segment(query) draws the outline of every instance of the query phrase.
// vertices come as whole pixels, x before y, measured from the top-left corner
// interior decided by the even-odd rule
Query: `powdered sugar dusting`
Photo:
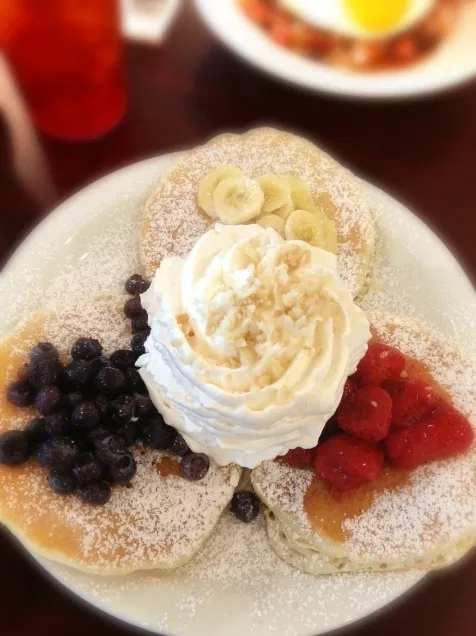
[[[39,529],[45,517],[49,519],[49,531],[59,538],[54,549],[61,549],[65,537],[70,537],[64,546],[64,559],[72,558],[76,566],[102,573],[129,571],[139,568],[161,567],[165,568],[176,567],[190,559],[213,529],[223,509],[230,499],[234,489],[230,479],[230,469],[219,468],[213,461],[204,480],[192,483],[178,476],[160,477],[156,466],[166,454],[139,446],[133,450],[137,465],[137,473],[132,482],[132,487],[114,487],[109,503],[101,507],[92,506],[75,497],[61,498],[55,495],[45,486],[43,473],[34,466],[29,466],[13,480],[2,483],[3,498],[9,508],[14,510],[23,505],[21,516],[23,529],[34,544],[45,546],[44,530]],[[67,547],[72,540],[72,547]]]
[[[283,563],[269,547],[263,518],[248,525],[238,523],[226,512],[201,553],[187,565],[173,572],[141,572],[120,577],[97,577],[49,564],[55,575],[76,590],[81,590],[106,610],[114,612],[146,628],[176,633],[197,633],[197,625],[206,626],[201,632],[216,636],[225,632],[230,636],[276,632],[296,636],[332,628],[365,615],[397,596],[421,577],[419,573],[344,575],[317,578],[300,572]],[[131,167],[116,184],[115,194],[98,183],[91,198],[68,202],[68,222],[76,236],[62,249],[58,249],[59,241],[51,226],[48,231],[48,242],[43,235],[41,252],[30,245],[28,251],[36,257],[13,278],[2,277],[0,286],[8,302],[10,322],[1,322],[11,328],[19,316],[45,305],[59,307],[93,295],[122,290],[124,279],[138,267],[136,232],[142,205],[163,164],[159,160],[147,168],[146,175]],[[426,265],[417,247],[412,248],[408,219],[399,214],[398,204],[385,198],[378,209],[380,289],[375,285],[365,300],[365,308],[389,311],[421,319],[427,324],[436,323],[439,315],[445,314],[444,333],[470,343],[475,329],[474,311],[469,306],[464,314],[454,309],[461,292],[452,290],[454,276],[436,275],[428,266],[428,281],[421,282]],[[84,550],[91,554],[97,540],[97,528],[93,510],[71,512],[82,529]],[[343,247],[340,256],[341,267],[352,273],[352,249],[345,263]],[[443,518],[452,514],[449,505],[451,490],[447,488],[444,506],[440,508]],[[145,536],[152,531],[146,513],[140,511]],[[28,495],[41,498],[46,494],[42,484]],[[372,529],[361,526],[355,532],[368,537]],[[410,263],[402,266],[400,256],[408,252]],[[63,499],[53,496],[54,507],[62,506]],[[441,471],[441,464],[435,464],[424,469]],[[118,493],[132,496],[134,490],[120,489]],[[415,231],[416,241],[424,241],[421,232]],[[363,551],[372,549],[361,541]],[[372,206],[378,199],[371,192]],[[179,201],[178,219],[183,220]],[[216,162],[220,164],[220,153],[217,149]],[[195,188],[185,195],[196,196]],[[422,507],[430,508],[429,497]],[[415,515],[412,527],[418,527]],[[169,241],[167,249],[175,247]],[[299,490],[306,487],[304,480]]]
[[[371,262],[375,236],[375,232],[369,204],[363,188],[353,175],[339,165],[332,159],[306,142],[290,135],[270,129],[258,129],[243,135],[226,135],[216,138],[206,145],[186,153],[164,177],[156,192],[150,199],[144,215],[142,255],[147,270],[153,270],[163,258],[174,255],[185,256],[209,226],[210,221],[198,211],[196,200],[200,181],[211,169],[230,164],[240,168],[249,176],[254,177],[271,172],[278,174],[293,173],[310,186],[316,201],[334,217],[339,235],[338,271],[349,289],[355,295],[360,292],[365,283]]]
[[[173,572],[165,574],[141,573],[120,578],[105,578],[79,577],[81,589],[97,601],[133,614],[139,625],[152,629],[176,633],[194,633],[198,630],[211,636],[220,636],[224,631],[231,636],[253,635],[278,633],[288,636],[295,636],[315,632],[317,624],[321,630],[344,624],[366,614],[418,581],[421,575],[415,572],[400,574],[356,574],[316,577],[300,572],[280,560],[269,545],[263,515],[249,525],[241,523],[225,512],[203,549],[193,561]],[[162,613],[163,603],[156,610],[153,602],[143,601],[147,608],[147,623],[143,618],[141,599],[152,599],[155,595],[166,596],[168,609],[166,616]],[[62,580],[78,583],[78,575],[64,569],[61,574]],[[216,610],[218,588],[223,608],[218,621]]]
[[[422,555],[436,545],[455,542],[461,537],[476,533],[476,449],[474,445],[465,456],[442,462],[438,462],[423,466],[413,472],[408,486],[380,495],[369,510],[360,516],[344,522],[344,527],[350,532],[349,551],[351,558],[384,558],[389,561],[401,559],[403,554]],[[436,380],[449,391],[456,406],[476,423],[476,367],[474,360],[437,335],[430,333],[407,318],[390,319],[384,315],[373,313],[369,317],[379,336],[386,342],[397,347],[405,353],[427,364]]]
[[[361,305],[364,310],[381,312],[396,316],[406,316],[457,342],[464,343],[464,350],[476,357],[476,298],[467,279],[455,263],[450,263],[448,257],[435,248],[435,237],[412,215],[402,206],[385,194],[373,188],[372,202],[377,232],[377,237],[372,281]]]
[[[112,227],[106,228],[99,234],[91,239],[79,258],[64,264],[61,274],[55,278],[45,292],[45,305],[49,307],[62,307],[67,300],[70,305],[72,300],[76,303],[87,301],[92,297],[104,294],[119,294],[124,292],[124,282],[132,273],[141,271],[138,252],[138,222],[137,218],[118,220]]]
[[[468,453],[450,460],[430,464],[412,471],[409,484],[380,493],[370,508],[358,516],[345,520],[342,527],[349,533],[345,545],[346,555],[356,563],[381,562],[390,565],[421,562],[428,566],[432,557],[444,559],[445,545],[456,543],[476,534],[476,444]],[[369,319],[379,336],[387,343],[428,365],[435,380],[448,390],[458,408],[476,422],[476,370],[474,360],[463,354],[458,348],[439,336],[429,332],[409,318],[389,318],[387,314],[371,313]],[[304,538],[312,529],[304,508],[304,496],[312,478],[311,472],[289,468],[278,461],[262,464],[255,472],[260,492],[264,492],[269,507],[289,513],[298,521]]]
[[[56,343],[60,353],[66,355],[69,351],[72,343],[79,337],[93,337],[99,340],[103,347],[104,355],[109,355],[117,349],[128,348],[131,337],[130,322],[124,317],[123,306],[128,296],[105,295],[98,298],[92,303],[90,298],[79,303],[73,295],[76,304],[60,308],[45,325],[45,337],[50,341]]]
[[[291,514],[297,518],[304,531],[313,532],[308,517],[304,510],[304,496],[313,479],[313,472],[294,468],[283,462],[273,461],[263,463],[253,471],[252,477],[259,486],[260,493],[265,492],[265,500],[270,509],[280,508],[284,511]]]

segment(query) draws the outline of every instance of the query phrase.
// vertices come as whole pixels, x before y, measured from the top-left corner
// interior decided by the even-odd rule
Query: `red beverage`
[[[36,125],[43,132],[53,137],[68,140],[80,140],[96,137],[113,128],[124,115],[126,104],[126,96],[124,78],[123,43],[120,28],[119,8],[116,0],[0,0],[0,49],[4,50],[25,97]]]

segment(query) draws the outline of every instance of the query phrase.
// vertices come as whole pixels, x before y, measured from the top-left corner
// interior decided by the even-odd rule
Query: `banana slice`
[[[207,215],[213,219],[217,218],[214,208],[213,195],[216,188],[221,181],[228,178],[238,176],[242,174],[240,169],[232,165],[228,165],[214,169],[206,174],[200,182],[198,192],[198,205],[204,210]]]
[[[292,200],[291,198],[288,202],[273,212],[273,214],[278,216],[285,220],[286,220],[291,213],[295,208],[293,204]]]
[[[285,205],[291,201],[291,188],[285,179],[273,174],[266,174],[256,178],[256,180],[263,190],[265,198],[262,210],[265,213],[271,213]]]
[[[258,216],[261,212],[265,197],[264,193],[257,181],[244,176],[237,176],[224,179],[219,183],[214,192],[213,197],[214,210],[221,222],[225,224],[236,225],[244,223]]]
[[[338,248],[337,231],[334,222],[322,212],[322,226],[324,238],[322,248],[337,255]]]
[[[272,227],[279,235],[285,238],[285,220],[279,216],[275,214],[271,214],[261,217],[257,222],[257,224],[264,228]]]
[[[323,208],[316,205],[310,199],[303,209],[315,215],[322,224],[323,232],[323,241],[322,248],[335,254],[337,253],[338,245],[336,228],[334,223],[326,214]]]
[[[307,211],[318,216],[325,213],[323,209],[315,204],[312,200],[312,199],[307,200],[309,201],[304,202],[302,206],[295,209],[299,209]]]
[[[310,187],[304,182],[298,178],[290,174],[283,175],[283,177],[288,183],[290,187],[292,202],[293,200],[294,209],[306,209],[306,205],[308,201],[312,200],[312,195]]]
[[[318,213],[313,213],[306,210],[296,210],[290,214],[285,225],[285,235],[286,239],[304,240],[314,246],[336,253],[337,251],[337,240],[335,227],[325,214],[317,209]]]

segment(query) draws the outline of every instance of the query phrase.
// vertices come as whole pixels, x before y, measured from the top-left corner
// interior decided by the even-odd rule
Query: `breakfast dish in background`
[[[121,292],[84,295],[99,271],[93,258],[87,280],[80,279],[81,302],[69,281],[55,310],[41,305],[0,342],[0,518],[32,552],[91,574],[123,574],[146,569],[176,570],[193,559],[198,568],[206,541],[219,546],[220,532],[238,533],[235,521],[251,525],[262,538],[265,516],[269,545],[283,562],[312,575],[439,568],[458,560],[475,544],[476,526],[474,418],[476,414],[474,361],[449,342],[410,319],[363,311],[360,306],[373,285],[375,249],[379,241],[377,215],[360,180],[312,144],[294,135],[271,129],[259,129],[240,135],[224,134],[182,155],[163,176],[145,204],[141,218],[130,233],[116,221],[113,229],[124,243],[120,250],[107,239],[105,246],[136,266],[139,252],[144,273],[129,273]]]
[[[311,0],[237,0],[245,13],[277,43],[301,55],[354,71],[379,71],[394,68],[400,68],[417,63],[437,49],[451,31],[457,18],[461,0],[389,0],[385,2],[374,2],[367,0],[326,0],[318,2]]]
[[[212,0],[195,0],[198,11],[206,24],[220,41],[245,62],[283,82],[313,91],[346,96],[358,99],[399,99],[441,92],[476,77],[476,4],[475,0],[458,1],[396,0],[377,2],[366,0],[324,0],[315,2],[302,0],[223,0],[219,3]]]

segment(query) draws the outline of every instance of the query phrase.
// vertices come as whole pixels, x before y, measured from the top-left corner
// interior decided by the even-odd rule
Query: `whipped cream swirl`
[[[148,314],[151,333],[145,345],[146,354],[137,361],[152,400],[167,422],[180,431],[193,451],[208,453],[220,466],[233,462],[250,469],[297,446],[308,448],[315,446],[324,426],[339,404],[345,382],[365,353],[370,335],[369,324],[336,273],[336,256],[301,241],[285,241],[272,229],[256,225],[236,226],[217,225],[202,237],[185,260],[175,257],[163,260],[149,288],[142,296],[142,303]]]

